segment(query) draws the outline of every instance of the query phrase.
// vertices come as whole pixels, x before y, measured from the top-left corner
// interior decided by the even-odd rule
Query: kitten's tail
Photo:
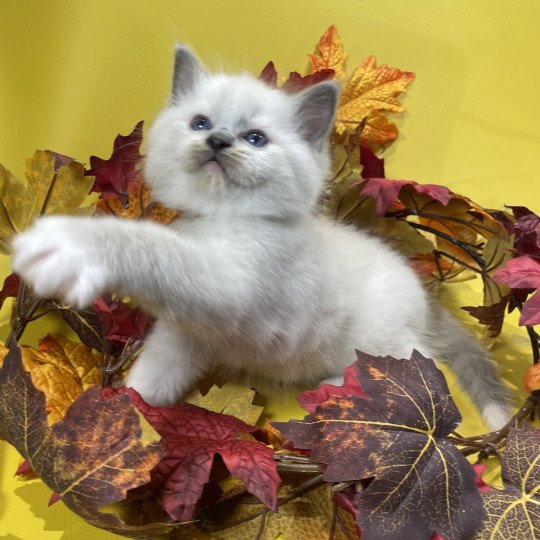
[[[433,306],[431,322],[431,334],[434,340],[432,346],[438,359],[447,363],[457,377],[460,384],[480,410],[487,425],[492,429],[498,429],[507,423],[510,418],[509,412],[511,400],[511,394],[501,381],[498,375],[497,369],[487,350],[479,343],[442,307]]]

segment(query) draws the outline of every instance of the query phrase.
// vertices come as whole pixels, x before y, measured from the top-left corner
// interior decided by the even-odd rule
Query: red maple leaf
[[[298,395],[297,399],[302,408],[311,413],[314,414],[318,405],[327,401],[333,397],[345,397],[355,395],[365,397],[365,394],[361,387],[358,383],[356,366],[354,364],[344,369],[344,381],[342,386],[337,386],[329,384],[321,384],[317,389],[305,391]]]
[[[130,338],[137,340],[143,339],[147,333],[152,323],[151,317],[139,308],[133,308],[118,300],[113,300],[110,295],[106,295],[96,300],[93,307],[100,317],[104,336],[115,345],[122,347]]]
[[[7,277],[5,278],[3,286],[0,292],[0,309],[2,306],[6,299],[10,297],[17,297],[19,292],[20,284],[20,279],[16,274],[12,273]]]
[[[143,121],[139,121],[136,125],[132,132],[126,136],[118,135],[115,140],[111,157],[107,160],[94,156],[90,157],[91,168],[84,173],[88,176],[95,176],[95,181],[92,190],[99,193],[101,197],[109,195],[115,196],[119,198],[123,201],[127,201],[128,187],[130,183],[138,174],[138,165],[142,158],[140,151],[143,135],[142,129],[143,125]]]
[[[308,87],[323,81],[330,80],[334,78],[335,73],[333,69],[324,69],[305,76],[300,75],[298,72],[291,72],[288,78],[283,84],[281,88],[286,91],[293,93],[298,92]],[[259,79],[273,87],[277,87],[278,74],[273,63],[274,62],[268,62],[259,75]]]
[[[513,210],[516,217],[518,218],[514,226],[515,239],[513,249],[515,254],[518,256],[528,255],[540,259],[540,217],[526,208],[522,207],[514,207]]]
[[[251,426],[232,416],[213,412],[187,403],[182,403],[167,407],[154,407],[145,402],[136,391],[130,388],[115,389],[105,389],[103,395],[107,397],[115,393],[128,393],[132,402],[163,438],[165,453],[164,457],[154,470],[150,486],[160,497],[164,509],[172,519],[184,521],[192,519],[205,486],[209,481],[215,456],[219,454],[230,473],[243,481],[247,491],[259,498],[266,506],[275,511],[277,487],[280,481],[271,449],[261,442],[235,438],[236,434],[258,432],[259,428]]]
[[[376,212],[379,217],[382,217],[387,211],[398,199],[402,189],[406,189],[415,191],[421,194],[426,194],[435,200],[447,205],[453,195],[447,187],[431,184],[419,184],[413,181],[405,180],[390,180],[382,178],[369,178],[361,180],[352,185],[362,185],[361,195],[371,197],[375,200]]]
[[[374,152],[367,147],[360,145],[360,162],[363,168],[361,174],[362,178],[366,179],[371,178],[385,178],[384,159],[378,158]]]
[[[263,81],[267,84],[273,87],[277,87],[277,77],[278,75],[273,62],[271,60],[263,69],[259,75],[259,79]]]
[[[324,69],[302,77],[298,72],[291,72],[288,79],[282,84],[282,89],[289,92],[298,92],[308,87],[323,81],[332,80],[334,77],[335,73],[333,69]]]
[[[540,294],[537,289],[540,289],[540,261],[528,256],[523,256],[509,260],[504,267],[497,270],[493,275],[493,279],[498,282],[504,283],[512,288],[523,289],[533,289],[537,292],[523,304],[523,309],[519,321],[519,325],[532,326],[540,323]]]

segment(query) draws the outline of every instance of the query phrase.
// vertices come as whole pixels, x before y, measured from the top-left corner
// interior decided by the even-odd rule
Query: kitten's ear
[[[334,82],[323,82],[309,88],[301,93],[296,97],[297,101],[296,108],[296,117],[299,125],[299,129],[304,138],[309,142],[315,143],[326,137],[333,125],[339,94],[339,85]]]
[[[194,88],[199,78],[206,73],[195,54],[186,45],[177,44],[175,50],[175,57],[172,90],[172,100],[178,99],[187,94]]]

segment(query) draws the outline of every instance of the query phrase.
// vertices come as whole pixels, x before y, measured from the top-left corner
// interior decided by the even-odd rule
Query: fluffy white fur
[[[39,219],[29,231],[15,238],[13,267],[41,296],[57,296],[82,308],[106,290],[135,297],[158,320],[126,382],[152,404],[169,404],[179,399],[204,373],[218,365],[228,370],[247,373],[284,383],[316,382],[339,375],[355,358],[355,348],[374,355],[409,357],[414,348],[429,357],[437,353],[434,311],[418,279],[405,260],[377,238],[316,216],[315,208],[329,165],[326,138],[332,125],[338,92],[334,83],[323,83],[296,95],[288,95],[248,76],[207,75],[189,49],[178,47],[172,99],[150,130],[145,174],[158,201],[183,211],[185,215],[168,227],[148,222],[133,222],[111,218],[50,217]],[[477,401],[493,424],[501,424],[506,416],[503,388],[483,356],[481,394]],[[243,137],[254,128],[267,136],[268,145],[252,147]],[[206,141],[213,133],[229,138],[230,145],[215,152]],[[192,130],[191,121],[202,114],[211,122],[211,129]],[[462,342],[472,343],[454,326]]]

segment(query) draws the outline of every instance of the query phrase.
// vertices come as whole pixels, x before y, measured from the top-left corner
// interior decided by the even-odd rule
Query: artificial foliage
[[[37,475],[54,491],[50,503],[63,504],[95,526],[130,537],[149,538],[160,534],[170,538],[272,539],[281,534],[293,539],[383,539],[540,538],[540,432],[526,422],[537,411],[540,388],[539,340],[534,328],[540,321],[540,218],[524,206],[490,211],[443,186],[385,178],[383,152],[399,135],[390,115],[404,111],[402,96],[415,75],[366,58],[346,77],[344,45],[333,25],[321,38],[314,54],[309,54],[310,72],[281,78],[270,61],[259,78],[292,93],[323,80],[337,79],[343,87],[332,140],[333,168],[321,201],[321,211],[332,219],[371,229],[401,250],[430,289],[437,291],[444,282],[480,277],[485,293],[477,305],[463,307],[494,338],[502,331],[506,313],[517,308],[531,343],[532,362],[523,384],[529,395],[509,424],[497,432],[464,437],[459,434],[460,414],[435,363],[416,352],[409,359],[375,357],[353,350],[343,386],[322,385],[297,397],[307,414],[304,419],[270,424],[252,389],[232,384],[193,391],[183,402],[169,407],[153,407],[121,383],[154,321],[126,299],[105,294],[90,309],[78,310],[53,298],[39,299],[12,273],[0,292],[0,305],[13,297],[12,329],[0,354],[0,434],[25,458],[17,472],[21,479]],[[114,215],[122,219],[150,219],[166,224],[183,216],[152,201],[142,170],[143,124],[139,122],[131,134],[116,137],[110,159],[91,157],[88,169],[73,159],[50,151],[37,151],[26,163],[26,180],[18,179],[0,165],[0,250],[8,254],[11,238],[40,215],[52,213]],[[27,325],[51,312],[60,316],[80,340],[49,333],[36,348],[18,344]],[[492,489],[481,481],[486,458],[500,463],[504,489]],[[86,202],[93,191],[99,197],[95,204]]]

